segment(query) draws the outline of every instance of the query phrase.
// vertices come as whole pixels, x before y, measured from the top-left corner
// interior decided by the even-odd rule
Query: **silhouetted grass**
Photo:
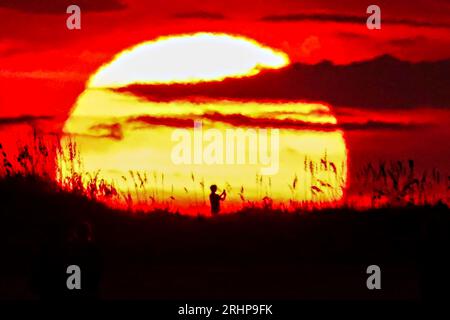
[[[78,221],[89,221],[92,225],[96,241],[104,260],[101,287],[101,298],[229,298],[280,298],[291,299],[331,298],[371,299],[375,296],[365,288],[365,268],[372,264],[380,265],[383,273],[383,299],[417,299],[424,296],[438,297],[447,291],[445,275],[449,266],[445,256],[449,246],[450,212],[446,205],[370,209],[360,212],[347,208],[324,209],[312,211],[292,211],[277,209],[247,207],[237,212],[208,219],[171,213],[167,211],[155,210],[152,215],[137,210],[132,216],[127,210],[113,209],[81,194],[63,189],[57,184],[32,175],[7,177],[0,180],[1,208],[0,223],[0,249],[3,253],[0,268],[0,282],[10,284],[0,287],[0,298],[35,298],[28,285],[30,270],[42,245],[51,234],[66,230]]]
[[[274,205],[271,178],[260,175],[255,176],[256,197],[248,197],[246,193],[248,186],[232,186],[227,181],[224,186],[228,193],[237,195],[241,201],[241,209],[277,209],[295,211],[322,208],[350,207],[359,208],[398,207],[414,205],[425,205],[449,202],[450,178],[434,167],[430,172],[425,171],[419,172],[415,167],[414,160],[373,163],[368,163],[356,175],[356,184],[360,189],[349,195],[345,187],[344,177],[337,172],[344,170],[344,164],[337,164],[328,160],[326,152],[318,163],[305,156],[304,169],[308,177],[303,177],[293,174],[292,181],[285,184],[291,195],[288,202]],[[19,144],[13,156],[8,155],[1,145],[0,177],[38,177],[51,181],[57,181],[58,188],[119,208],[135,211],[152,211],[159,210],[177,212],[177,200],[174,194],[174,186],[166,186],[164,172],[142,172],[130,170],[120,178],[129,187],[125,190],[116,187],[114,183],[100,178],[100,171],[92,173],[83,171],[83,163],[75,142],[70,141],[62,147],[60,137],[44,138],[35,133],[28,144]],[[190,172],[190,185],[184,186],[184,193],[191,198],[193,208],[208,206],[204,179]],[[312,199],[308,201],[302,199],[306,185],[311,186]],[[328,199],[338,199],[339,192],[345,194],[341,200],[332,201]],[[307,184],[303,179],[309,179]]]

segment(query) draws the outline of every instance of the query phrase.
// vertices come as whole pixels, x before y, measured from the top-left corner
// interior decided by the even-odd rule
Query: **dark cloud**
[[[220,122],[237,127],[264,128],[271,128],[320,131],[334,131],[338,129],[342,129],[346,131],[367,130],[413,130],[423,128],[429,126],[426,124],[406,123],[377,121],[355,122],[345,122],[338,125],[332,124],[314,123],[291,119],[285,119],[281,120],[272,118],[256,118],[238,114],[207,113],[202,115],[186,115],[180,118],[168,117],[141,116],[128,119],[127,123],[138,123],[144,125],[144,127],[165,126],[179,128],[193,128],[194,124],[194,119],[201,120],[208,120],[214,122]]]
[[[3,50],[0,50],[0,57],[3,58],[4,58],[15,55],[16,54],[26,51],[26,49],[22,48],[7,48]]]
[[[6,117],[0,118],[0,126],[10,125],[23,124],[32,124],[36,122],[37,121],[45,121],[52,120],[55,118],[51,116],[39,116],[23,115],[25,116],[13,117]]]
[[[95,137],[100,137],[109,138],[117,140],[121,140],[123,138],[123,134],[122,127],[120,124],[116,123],[112,124],[98,124],[91,127],[90,128],[91,131],[95,131],[99,133],[100,134]]]
[[[180,128],[192,127],[194,123],[192,118],[183,118],[161,117],[157,117],[145,115],[146,116],[140,116],[129,118],[126,123],[134,123],[143,124],[146,126],[166,126]]]
[[[444,28],[450,28],[450,24],[448,23],[435,22],[425,21],[414,20],[404,19],[383,19],[382,22],[383,23],[391,24],[396,25],[406,25],[414,27],[425,27]]]
[[[426,125],[418,124],[376,121],[356,122],[349,122],[336,124],[313,123],[304,121],[289,119],[284,119],[282,120],[270,118],[253,118],[239,114],[225,115],[218,113],[214,113],[210,114],[204,114],[201,118],[210,120],[216,122],[221,122],[236,126],[245,126],[261,128],[272,128],[287,129],[304,130],[327,131],[333,131],[339,129],[343,129],[347,131],[352,130],[405,130],[421,128]]]
[[[123,9],[126,7],[121,0],[79,0],[75,1],[71,0],[57,0],[59,1],[51,0],[0,0],[0,8],[4,8],[13,9],[30,13],[43,14],[66,14],[66,10],[68,6],[75,4],[79,6],[83,12],[97,12],[119,10]]]
[[[120,140],[124,137],[119,137],[109,134],[102,134],[84,133],[63,133],[62,136],[71,137],[71,138],[76,137],[94,138],[111,139],[116,140]]]
[[[372,120],[364,122],[351,122],[339,123],[339,128],[340,128],[346,131],[369,130],[414,130],[426,128],[432,125],[429,124],[415,123],[386,122],[382,121],[370,121]]]
[[[190,12],[178,13],[174,15],[173,14],[173,18],[178,19],[195,19],[214,20],[222,20],[226,18],[223,14],[214,12],[196,11],[192,11],[194,12]]]
[[[388,44],[393,46],[397,46],[401,48],[408,46],[411,46],[416,45],[419,43],[423,43],[431,41],[426,37],[424,36],[415,36],[417,37],[399,38],[390,40],[387,42]]]
[[[287,22],[310,21],[331,22],[356,23],[365,23],[367,17],[361,16],[344,15],[326,14],[313,14],[297,13],[292,14],[286,14],[268,15],[261,18],[261,20],[271,22]]]
[[[324,22],[347,23],[365,24],[368,16],[347,15],[333,14],[315,14],[295,13],[297,14],[273,15],[268,15],[261,18],[262,21],[271,22],[292,22],[313,21]],[[407,19],[390,19],[382,18],[382,24],[386,23],[396,25],[405,25],[417,27],[427,27],[450,28],[450,24],[446,23],[433,22],[427,21],[423,21]]]
[[[240,114],[236,114],[226,115],[218,113],[211,113],[202,115],[202,118],[216,122],[221,122],[229,124],[235,126],[244,126],[262,128],[266,128],[295,129],[315,130],[328,131],[337,129],[336,125],[332,124],[320,124],[291,119],[284,119],[282,120],[270,118],[256,118],[245,116]]]
[[[367,35],[353,32],[338,32],[337,35],[339,37],[350,40],[366,40],[371,38]]]
[[[450,64],[450,60],[413,63],[399,60],[390,56],[382,56],[372,60],[354,63],[347,65],[335,65],[329,62],[324,62],[314,65],[296,63],[282,69],[265,71],[258,76],[238,79],[227,79],[221,82],[210,82],[194,84],[158,85],[134,85],[117,90],[132,93],[150,100],[165,101],[185,99],[190,100],[203,98],[208,99],[220,99],[254,101],[320,101],[336,106],[377,109],[394,108],[439,107],[450,107]]]

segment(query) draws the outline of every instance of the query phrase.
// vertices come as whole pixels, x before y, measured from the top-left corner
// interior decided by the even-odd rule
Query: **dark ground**
[[[125,212],[115,211],[78,195],[54,191],[54,187],[30,178],[13,178],[0,181],[1,210],[0,215],[0,300],[36,299],[43,295],[45,284],[64,280],[55,280],[52,273],[46,273],[42,285],[36,285],[36,271],[44,253],[64,254],[57,241],[69,226],[79,221],[88,221],[92,224],[95,240],[93,245],[99,253],[100,282],[97,296],[106,299],[318,299],[432,300],[449,298],[449,281],[450,210],[444,205],[429,207],[412,207],[400,209],[377,209],[361,212],[344,209],[314,212],[288,213],[250,210],[210,219],[180,216],[164,213],[130,215]],[[366,268],[373,264],[381,267],[381,290],[368,290],[366,286]]]

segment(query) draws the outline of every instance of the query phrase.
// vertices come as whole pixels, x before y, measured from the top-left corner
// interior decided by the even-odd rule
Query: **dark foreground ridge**
[[[339,209],[292,213],[251,209],[209,219],[184,216],[162,212],[147,214],[131,214],[125,211],[114,210],[76,194],[56,190],[55,186],[31,177],[1,179],[0,250],[1,254],[0,277],[0,299],[35,299],[45,297],[45,281],[36,285],[36,266],[42,257],[43,248],[60,246],[55,233],[60,235],[72,225],[82,222],[89,222],[100,263],[96,263],[101,277],[94,298],[111,299],[312,299],[438,300],[448,298],[450,209],[444,205],[417,207],[376,209],[360,212],[347,209]],[[366,270],[369,265],[378,265],[381,269],[381,290],[367,290],[366,283],[368,276]],[[55,250],[52,257],[63,251]]]

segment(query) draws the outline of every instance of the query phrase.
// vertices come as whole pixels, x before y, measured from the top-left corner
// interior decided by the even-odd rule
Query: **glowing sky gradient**
[[[153,105],[146,112],[176,101],[196,110],[189,93],[206,93],[207,97],[196,98],[205,109],[204,120],[239,126],[250,119],[258,126],[275,126],[288,130],[301,126],[305,130],[326,129],[326,134],[336,130],[336,125],[328,123],[317,125],[309,122],[314,119],[335,120],[345,133],[349,175],[347,192],[353,186],[360,192],[356,183],[358,168],[369,162],[415,159],[418,167],[429,170],[440,167],[445,175],[450,169],[450,97],[449,93],[450,53],[450,3],[444,0],[381,0],[377,2],[382,11],[382,30],[368,30],[365,23],[367,5],[358,0],[345,0],[334,2],[326,0],[285,0],[249,1],[153,0],[120,0],[80,1],[82,12],[82,30],[71,31],[66,28],[66,0],[18,1],[6,0],[0,3],[0,142],[14,159],[18,144],[25,143],[36,131],[50,140],[60,134],[75,104],[90,103],[92,108],[77,109],[67,126],[80,129],[79,140],[92,140],[85,145],[111,151],[113,144],[127,140],[131,131],[147,130],[161,121],[162,113],[141,115],[141,109],[135,106]],[[263,69],[255,76],[206,82],[194,85],[172,84],[145,84],[140,87],[129,86],[106,90],[87,89],[87,83],[99,69],[114,61],[117,55],[138,45],[170,35],[188,34],[197,32],[239,35],[288,56],[290,64],[280,69]],[[288,119],[266,118],[262,115],[249,114],[235,115],[212,112],[214,105],[246,103],[250,105],[266,103],[264,110],[280,101],[291,104],[304,103],[332,107],[333,112],[321,111],[309,115],[306,123],[291,112]],[[76,119],[76,113],[97,112],[100,118],[106,108],[96,101],[106,101],[118,119],[85,120]],[[165,119],[165,124],[177,129],[191,123],[194,117],[181,114]],[[306,112],[303,105],[299,114],[304,117]],[[122,108],[122,103],[133,107],[129,110]]]

